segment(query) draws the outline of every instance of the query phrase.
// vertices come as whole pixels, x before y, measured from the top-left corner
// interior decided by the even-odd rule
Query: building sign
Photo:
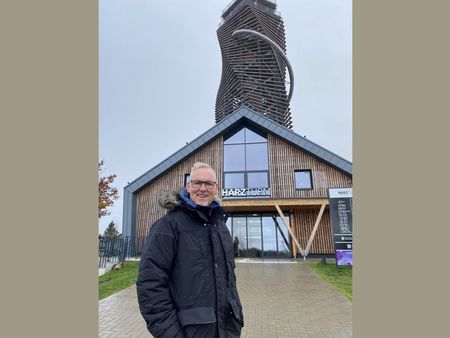
[[[329,195],[330,213],[333,240],[335,251],[337,265],[352,265],[352,250],[353,246],[352,241],[352,188],[331,188],[327,191]]]
[[[260,198],[269,197],[271,196],[270,189],[271,188],[230,188],[226,189],[222,189],[222,197],[223,199],[230,198]]]

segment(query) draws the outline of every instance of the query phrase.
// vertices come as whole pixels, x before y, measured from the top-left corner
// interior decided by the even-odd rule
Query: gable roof
[[[199,150],[221,135],[230,135],[239,129],[243,126],[248,126],[257,131],[266,133],[270,133],[291,145],[305,152],[348,176],[352,177],[352,163],[287,128],[280,125],[261,114],[255,112],[245,106],[241,106],[236,110],[204,133],[164,160],[124,187],[124,198],[123,231],[126,227],[127,236],[130,230],[129,225],[133,224],[134,212],[133,214],[134,194],[143,188],[163,174],[168,170],[181,162],[191,155]]]
[[[246,106],[242,106],[201,135],[145,173],[126,186],[125,189],[134,192],[139,190],[168,170],[184,160],[192,154],[205,146],[217,137],[237,128],[244,122],[255,129],[275,135],[284,141],[320,160],[349,176],[352,176],[352,163],[313,142],[278,124],[266,117],[249,109]]]

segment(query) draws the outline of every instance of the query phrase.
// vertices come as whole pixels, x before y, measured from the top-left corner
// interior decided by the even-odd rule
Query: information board
[[[352,238],[352,188],[329,188],[328,190],[331,224],[334,248],[335,249],[336,265],[352,265],[352,251],[353,247]]]

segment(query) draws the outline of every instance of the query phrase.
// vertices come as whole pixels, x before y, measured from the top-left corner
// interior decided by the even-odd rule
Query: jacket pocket
[[[198,307],[196,308],[182,310],[178,312],[178,316],[179,322],[183,330],[184,336],[186,338],[212,338],[217,336],[217,326],[216,324],[217,320],[214,308],[210,307]]]
[[[216,314],[213,307],[197,307],[195,308],[182,310],[178,312],[178,319],[182,328],[188,325],[199,324],[208,324],[217,322]]]
[[[242,308],[235,299],[234,299],[229,302],[229,303],[231,307],[231,313],[238,322],[243,328],[244,325],[244,320],[242,310]]]

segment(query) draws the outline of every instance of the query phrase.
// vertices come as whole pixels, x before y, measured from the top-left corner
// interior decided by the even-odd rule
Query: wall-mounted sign
[[[271,195],[270,188],[229,188],[227,189],[222,189],[222,197],[223,199],[230,198],[259,198],[270,197]]]
[[[332,229],[333,240],[335,251],[337,265],[352,265],[352,251],[353,247],[352,238],[352,188],[330,188],[328,191],[329,196],[330,214]]]

